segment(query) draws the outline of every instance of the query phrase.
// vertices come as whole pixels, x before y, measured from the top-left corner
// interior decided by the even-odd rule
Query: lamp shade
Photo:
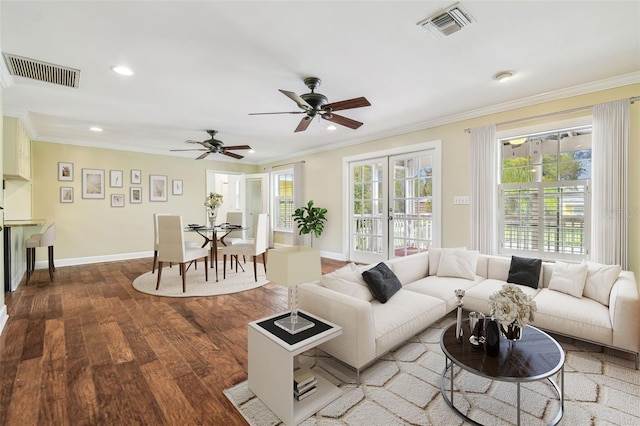
[[[303,246],[294,246],[284,248],[272,249],[268,251],[267,268],[266,278],[270,281],[286,287],[295,286],[302,283],[318,280],[321,278],[321,263],[319,250]]]

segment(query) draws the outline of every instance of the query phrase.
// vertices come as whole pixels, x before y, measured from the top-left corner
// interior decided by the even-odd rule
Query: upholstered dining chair
[[[175,263],[179,265],[180,271],[182,278],[183,292],[186,292],[186,264],[203,258],[205,267],[205,281],[208,281],[208,260],[209,252],[208,248],[194,247],[185,244],[183,222],[181,216],[171,215],[160,215],[157,217],[158,223],[158,273],[156,289],[158,291],[161,279],[163,264],[165,262]]]
[[[222,241],[224,245],[231,245],[241,243],[245,243],[245,232],[247,231],[241,230],[232,231],[227,234]],[[244,212],[241,211],[237,212],[226,212],[226,223],[233,225],[242,226],[244,219]]]
[[[55,222],[48,225],[43,233],[34,234],[25,241],[27,270],[26,284],[29,284],[30,279],[35,267],[36,248],[41,247],[48,247],[48,269],[50,278],[50,282],[54,280],[53,273],[55,271],[54,256],[55,226]]]
[[[159,243],[158,234],[158,216],[166,216],[171,214],[169,213],[153,213],[154,225],[154,255],[153,260],[152,273],[155,273],[155,268],[157,264],[158,248]],[[185,244],[188,246],[193,248],[200,247],[197,242],[191,241],[187,241]]]
[[[230,245],[222,248],[221,250],[223,255],[223,278],[226,278],[226,264],[227,256],[235,257],[236,265],[236,273],[238,269],[238,256],[251,256],[253,260],[254,273],[254,277],[257,282],[257,257],[262,254],[262,260],[266,274],[266,254],[268,234],[267,236],[267,214],[258,214],[257,217],[254,230],[254,238],[253,242],[249,242]]]

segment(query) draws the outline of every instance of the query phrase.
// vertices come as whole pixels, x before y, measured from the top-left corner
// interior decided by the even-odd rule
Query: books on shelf
[[[298,367],[294,369],[294,381],[293,385],[294,389],[294,396],[297,400],[301,400],[311,395],[316,392],[317,388],[317,379],[313,373],[308,369],[304,367]]]
[[[303,393],[300,394],[296,396],[294,391],[295,399],[299,401],[304,399],[311,395],[317,391],[317,388],[314,384],[314,386]]]
[[[294,387],[303,386],[311,382],[316,379],[314,374],[312,373],[310,369],[303,367],[296,367],[294,370]]]

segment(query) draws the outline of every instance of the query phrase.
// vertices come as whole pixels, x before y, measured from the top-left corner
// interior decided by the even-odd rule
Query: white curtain
[[[496,138],[495,124],[471,129],[470,148],[470,230],[471,234],[470,243],[472,249],[476,249],[485,254],[497,254],[497,186],[498,160],[499,148]]]
[[[592,153],[592,209],[591,244],[591,260],[600,263],[621,265],[623,269],[628,269],[628,155],[629,133],[629,100],[625,99],[604,104],[595,105],[593,109]]]
[[[304,193],[303,168],[304,161],[300,161],[293,164],[293,199],[295,208],[304,207],[306,204]],[[293,245],[304,245],[304,236],[299,235],[297,224],[293,223]]]

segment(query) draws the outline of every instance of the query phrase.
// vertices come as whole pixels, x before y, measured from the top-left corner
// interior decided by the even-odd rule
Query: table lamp
[[[291,334],[295,334],[314,326],[314,323],[304,318],[298,316],[297,305],[297,285],[302,283],[314,281],[321,278],[321,267],[320,254],[318,250],[309,247],[301,246],[294,246],[284,248],[272,249],[268,251],[267,260],[267,271],[266,278],[270,281],[288,288],[288,299],[291,315],[276,321],[275,324]]]

